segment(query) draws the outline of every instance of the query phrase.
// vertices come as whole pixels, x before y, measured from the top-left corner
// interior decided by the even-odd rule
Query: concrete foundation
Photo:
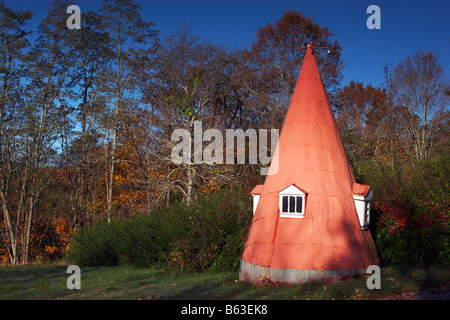
[[[243,260],[241,260],[240,264],[239,281],[248,282],[256,285],[267,283],[287,284],[304,283],[314,281],[332,282],[343,278],[366,273],[366,269],[340,270],[317,270],[295,269],[282,269],[259,266]]]

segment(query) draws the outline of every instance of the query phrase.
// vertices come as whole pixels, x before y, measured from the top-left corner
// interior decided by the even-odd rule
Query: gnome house
[[[252,192],[253,200],[253,219],[241,258],[239,280],[254,283],[268,281],[279,283],[298,283],[312,281],[334,281],[340,278],[365,273],[369,265],[379,265],[379,259],[375,245],[368,228],[370,221],[370,204],[372,194],[370,186],[359,184],[355,182],[318,68],[311,42],[307,48],[295,88],[269,171],[264,184],[256,186]]]

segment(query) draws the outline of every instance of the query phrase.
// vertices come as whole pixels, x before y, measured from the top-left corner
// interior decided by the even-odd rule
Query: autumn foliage
[[[0,264],[15,264],[58,260],[68,255],[81,263],[92,264],[130,263],[140,265],[166,263],[171,266],[199,270],[210,270],[221,266],[234,267],[248,225],[251,202],[249,191],[264,180],[259,165],[172,163],[172,132],[180,127],[194,136],[194,121],[201,120],[204,128],[229,129],[281,129],[302,61],[305,46],[310,41],[331,50],[318,50],[315,54],[356,180],[372,186],[374,195],[372,229],[384,263],[423,263],[449,261],[449,108],[450,90],[448,80],[437,56],[431,52],[418,51],[394,67],[385,65],[383,86],[377,87],[356,81],[342,85],[341,45],[332,32],[303,13],[288,10],[278,19],[261,27],[256,33],[255,41],[245,48],[231,48],[203,40],[184,24],[179,24],[171,34],[160,34],[153,23],[142,18],[139,5],[134,1],[105,0],[99,11],[83,13],[83,28],[71,33],[65,26],[68,1],[53,0],[33,39],[27,25],[33,13],[8,8],[0,1],[0,119]],[[225,194],[239,188],[242,194]]]

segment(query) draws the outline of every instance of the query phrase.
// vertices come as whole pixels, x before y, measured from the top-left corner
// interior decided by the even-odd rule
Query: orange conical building
[[[368,227],[370,220],[370,201],[372,197],[370,186],[362,185],[355,182],[318,68],[311,43],[307,49],[270,169],[263,186],[257,186],[252,194],[256,199],[253,219],[241,258],[239,280],[256,283],[267,279],[279,283],[296,283],[314,280],[335,280],[342,277],[366,272],[369,265],[379,265],[379,258]]]

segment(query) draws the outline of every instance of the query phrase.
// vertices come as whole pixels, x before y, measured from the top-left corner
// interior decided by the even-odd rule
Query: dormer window
[[[258,185],[252,190],[251,194],[253,199],[253,215],[255,214],[257,206],[258,206],[259,201],[263,186],[264,185]]]
[[[291,185],[284,189],[279,192],[279,209],[280,217],[287,218],[303,218],[304,216],[305,210],[306,192],[294,185]]]
[[[370,186],[355,183],[353,186],[353,197],[358,217],[360,223],[361,229],[367,229],[370,224],[370,203],[372,199],[372,192]]]

